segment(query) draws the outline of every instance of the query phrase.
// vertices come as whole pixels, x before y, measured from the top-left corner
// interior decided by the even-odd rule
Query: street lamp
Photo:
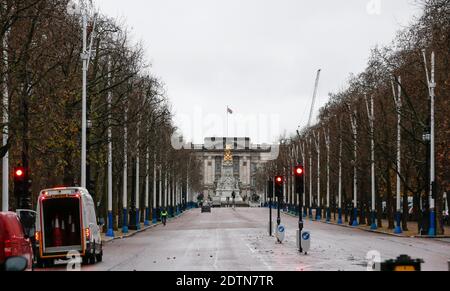
[[[426,145],[426,186],[427,184],[426,190],[428,194],[430,190],[430,157],[431,137],[431,128],[427,126],[424,130],[422,137],[423,140]],[[430,201],[428,198],[428,202],[426,203],[428,210],[430,207]],[[427,221],[428,220],[430,219],[430,216],[427,217],[425,217]],[[429,221],[428,225],[430,226],[431,221]],[[426,229],[427,233],[428,233],[429,229]]]
[[[5,31],[5,32],[1,41],[3,46],[2,53],[3,78],[2,79],[3,82],[2,87],[2,101],[3,109],[2,111],[3,115],[2,120],[3,124],[2,133],[2,146],[5,147],[8,145],[9,135],[9,92],[8,83],[9,53],[9,44],[8,40],[9,36],[10,28]],[[2,211],[5,212],[9,211],[9,151],[7,151],[2,159]],[[5,1],[3,4],[3,8],[7,8],[7,4]]]
[[[428,71],[427,58],[425,48],[422,52],[423,56],[428,88],[429,89],[430,111],[430,141],[429,146],[430,168],[430,178],[429,183],[430,187],[429,196],[430,221],[429,234],[431,236],[436,236],[436,211],[435,207],[436,185],[436,161],[435,152],[436,148],[435,129],[435,91],[436,87],[435,72],[436,67],[435,54],[433,51],[431,54],[431,72]]]
[[[82,121],[81,154],[81,187],[86,188],[87,184],[86,182],[87,154],[87,75],[89,66],[89,62],[91,58],[92,52],[92,44],[94,35],[96,20],[96,15],[94,16],[93,27],[90,44],[88,49],[87,42],[88,10],[88,5],[84,0],[80,0],[78,3],[74,1],[69,1],[67,8],[67,14],[75,16],[81,16],[82,20],[82,30],[83,28],[82,36],[83,48],[82,46],[81,59],[83,64],[82,75]],[[91,6],[93,2],[89,1]]]

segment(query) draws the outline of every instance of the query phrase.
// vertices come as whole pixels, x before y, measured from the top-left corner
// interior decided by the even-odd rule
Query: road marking
[[[272,268],[262,256],[263,255],[257,254],[255,257],[263,263],[266,268],[270,271],[272,271]],[[252,253],[252,254],[256,254],[256,250],[252,250],[254,249],[249,245],[249,243],[244,244],[247,246]]]
[[[215,270],[218,271],[217,262],[218,264],[218,254],[219,250],[218,245],[219,240],[218,233],[218,229],[216,229],[215,232],[215,256],[214,265],[213,265]]]

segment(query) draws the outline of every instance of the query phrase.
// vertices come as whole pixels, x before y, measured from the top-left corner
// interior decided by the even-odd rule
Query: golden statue
[[[230,145],[226,145],[226,147],[224,155],[224,162],[227,163],[231,163],[233,162],[232,147]]]

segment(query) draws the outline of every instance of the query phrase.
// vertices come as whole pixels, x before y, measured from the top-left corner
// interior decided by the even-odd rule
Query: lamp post
[[[357,143],[358,133],[357,120],[356,118],[357,114],[356,110],[352,113],[350,113],[350,118],[353,136],[354,148],[354,157],[353,166],[354,170],[353,177],[353,184],[354,198],[353,205],[354,209],[353,210],[353,214],[354,218],[352,224],[355,227],[359,225],[358,220],[358,203],[357,199],[358,189],[358,181],[357,162],[358,154],[357,156],[358,148],[358,141]]]
[[[428,70],[426,52],[427,51],[423,50],[423,55],[425,68],[428,87],[429,88],[430,106],[431,111],[430,116],[430,150],[429,154],[430,158],[430,179],[429,183],[430,187],[429,196],[430,222],[429,232],[429,236],[436,236],[436,218],[435,199],[436,191],[435,170],[435,103],[435,90],[436,86],[435,75],[435,54],[436,53],[432,52],[431,57],[431,78]]]
[[[127,126],[128,120],[128,105],[126,102],[125,106],[124,117],[124,149],[123,156],[124,154],[123,161],[123,191],[122,195],[123,203],[123,223],[122,232],[124,233],[128,233],[128,208],[127,210],[128,204],[128,124]]]
[[[108,107],[108,179],[108,230],[106,235],[109,237],[114,237],[113,216],[113,203],[112,199],[113,185],[113,161],[112,153],[113,149],[112,144],[111,110],[112,104],[112,94],[111,90],[108,90],[108,95],[107,99]],[[111,88],[111,61],[109,56],[108,61],[108,87]]]
[[[326,144],[327,154],[327,191],[326,220],[329,223],[331,219],[330,200],[330,153],[331,141],[329,128],[327,128],[326,132],[324,132]]]
[[[340,135],[339,140],[339,156],[338,185],[338,224],[341,225],[343,224],[342,215],[343,214],[342,211],[342,158],[343,146],[342,135]]]
[[[8,49],[8,43],[9,29],[4,35],[2,40],[3,48],[3,70],[4,68],[3,77],[3,139],[2,143],[4,147],[8,144],[9,134],[9,99],[8,76]],[[2,211],[6,213],[9,209],[9,154],[7,151],[2,160]],[[8,8],[6,2],[4,2],[4,8]]]
[[[94,17],[90,43],[88,48],[88,35],[87,31],[88,27],[88,6],[84,0],[80,0],[78,5],[75,1],[70,1],[67,7],[67,11],[69,15],[81,15],[82,21],[82,47],[81,58],[83,66],[82,71],[82,116],[81,139],[81,187],[86,188],[87,186],[87,176],[86,172],[87,166],[87,75],[89,68],[89,63],[92,53],[92,46],[96,22],[96,14]]]
[[[401,221],[402,216],[401,209],[401,117],[402,105],[401,92],[402,94],[401,85],[401,79],[399,76],[398,81],[398,93],[396,93],[394,84],[392,81],[392,87],[395,105],[396,105],[397,117],[397,170],[396,205],[396,221],[395,234],[402,234]]]
[[[146,151],[146,166],[145,185],[145,218],[144,225],[149,227],[150,223],[150,210],[149,206],[150,192],[150,166],[149,164],[150,160],[150,156],[149,149],[147,146]]]
[[[426,181],[427,185],[426,189],[427,193],[429,193],[430,187],[430,154],[429,156],[430,151],[431,133],[431,128],[427,126],[424,130],[424,132],[422,138],[426,145]],[[422,213],[424,214],[424,220],[428,222],[428,223],[424,225],[428,225],[428,229],[422,229],[424,232],[421,234],[428,233],[430,225],[430,221],[427,221],[431,218],[428,216],[427,218],[425,215],[427,213]],[[429,198],[428,201],[425,205],[429,210]],[[428,122],[429,124],[429,119]]]
[[[139,115],[139,120],[137,126],[137,132],[136,153],[136,158],[135,156],[136,161],[135,182],[135,214],[136,218],[135,219],[135,226],[136,230],[140,230],[141,229],[140,220],[140,130],[141,122],[140,117]]]
[[[364,97],[366,105],[370,129],[371,159],[370,157],[371,167],[371,229],[375,231],[378,227],[377,224],[376,201],[376,196],[375,198],[376,190],[376,186],[375,163],[375,127],[374,129],[375,122],[374,99],[372,94],[369,101],[366,95]]]
[[[309,219],[312,220],[313,220],[313,216],[312,209],[313,205],[312,188],[312,141],[310,137],[309,144],[310,142],[309,151]]]
[[[320,143],[321,141],[319,132],[316,137],[316,135],[314,131],[313,133],[317,152],[317,202],[316,219],[317,221],[321,221],[322,217],[321,202],[321,153]]]
[[[152,223],[155,224],[157,223],[157,209],[159,208],[157,204],[157,157],[155,152],[153,162],[154,160],[153,169],[153,202],[152,219]]]
[[[83,65],[82,74],[82,127],[81,164],[81,187],[86,187],[86,177],[87,141],[87,71],[87,65],[89,60],[87,52],[87,16],[83,9],[82,17],[83,35],[83,47],[81,57]]]

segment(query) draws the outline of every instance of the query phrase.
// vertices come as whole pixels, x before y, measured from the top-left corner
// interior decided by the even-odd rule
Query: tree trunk
[[[413,215],[412,220],[416,222],[417,222],[418,228],[418,233],[420,234],[421,227],[422,221],[422,217],[421,210],[420,206],[421,194],[420,192],[416,192],[412,195],[414,195],[413,204]]]

